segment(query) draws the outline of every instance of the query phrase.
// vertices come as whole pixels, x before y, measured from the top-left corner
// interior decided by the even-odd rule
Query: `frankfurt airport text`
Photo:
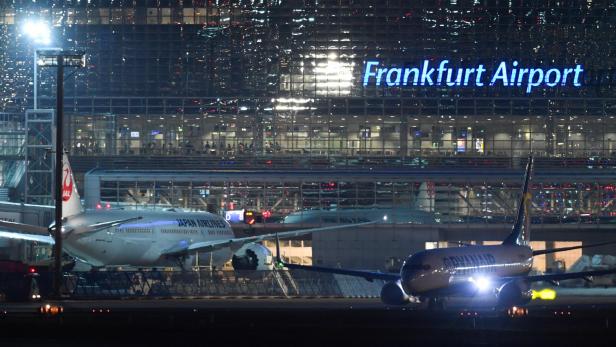
[[[363,80],[363,85],[367,86],[371,84],[378,86],[382,85],[391,87],[396,86],[472,86],[483,87],[486,83],[490,86],[499,85],[507,87],[523,87],[529,94],[534,88],[544,86],[548,87],[565,86],[570,85],[576,87],[581,87],[581,76],[584,70],[579,64],[574,67],[545,69],[541,68],[521,68],[516,60],[509,64],[504,61],[500,62],[492,75],[487,79],[486,69],[482,63],[474,67],[459,68],[453,67],[448,67],[449,61],[443,60],[433,65],[427,59],[418,67],[380,67],[380,62],[375,60],[366,61]]]

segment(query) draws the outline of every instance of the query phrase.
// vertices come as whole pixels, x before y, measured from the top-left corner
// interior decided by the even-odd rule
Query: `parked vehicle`
[[[39,274],[37,268],[21,262],[20,261],[4,260],[0,260],[0,296],[6,301],[31,301],[38,300],[41,298],[39,290],[38,281]]]

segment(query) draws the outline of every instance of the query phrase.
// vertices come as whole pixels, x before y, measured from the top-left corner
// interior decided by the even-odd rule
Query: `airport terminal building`
[[[3,91],[1,108],[6,112],[21,112],[32,105],[32,43],[20,32],[20,24],[29,17],[42,17],[54,25],[52,46],[84,49],[87,55],[87,66],[65,79],[66,111],[70,118],[67,138],[72,155],[131,155],[157,153],[162,155],[311,156],[379,156],[398,157],[471,156],[524,157],[531,147],[539,155],[549,157],[613,156],[616,135],[614,88],[612,34],[614,7],[607,2],[575,1],[561,8],[549,1],[532,2],[450,1],[436,5],[430,1],[103,1],[48,1],[16,1],[1,8]],[[53,69],[41,69],[38,107],[54,108],[54,75]]]
[[[530,150],[537,156],[538,177],[534,208],[540,224],[570,224],[573,231],[587,223],[604,227],[615,217],[616,165],[615,21],[616,6],[608,1],[570,1],[565,5],[552,1],[403,1],[399,0],[261,1],[146,0],[36,1],[16,0],[0,6],[0,107],[4,186],[21,188],[13,173],[28,129],[23,114],[33,107],[33,54],[36,47],[22,32],[22,23],[37,16],[54,25],[51,46],[84,50],[87,55],[86,68],[70,70],[65,79],[65,142],[90,208],[99,203],[178,206],[222,213],[226,210],[248,208],[271,211],[281,217],[308,209],[416,208],[437,215],[437,224],[509,223],[518,194],[520,171]],[[55,69],[41,68],[38,72],[38,109],[55,108]],[[105,172],[109,169],[166,170],[202,170],[193,174],[159,178],[136,173]],[[582,240],[570,235],[544,238],[550,242]],[[442,235],[423,238],[438,242],[452,237],[444,226]],[[321,264],[341,261],[322,253]],[[365,177],[345,176],[345,172],[365,172]],[[235,169],[235,175],[207,173]],[[397,223],[401,230],[408,228],[409,220]],[[316,179],[304,173],[322,170]],[[370,265],[385,261],[375,256]],[[97,166],[101,170],[83,175]]]

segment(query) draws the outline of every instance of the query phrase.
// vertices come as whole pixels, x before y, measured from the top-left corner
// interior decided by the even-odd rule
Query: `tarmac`
[[[0,345],[64,346],[68,345],[93,346],[177,345],[179,341],[197,340],[197,345],[211,344],[213,338],[217,341],[216,346],[238,345],[259,346],[285,345],[294,346],[348,345],[352,342],[377,346],[429,345],[476,346],[494,345],[507,346],[537,345],[548,346],[616,346],[616,289],[561,289],[554,300],[533,300],[526,306],[528,314],[514,318],[506,312],[494,310],[490,301],[480,298],[472,299],[449,299],[444,310],[428,310],[422,304],[411,304],[401,307],[384,305],[377,299],[355,298],[268,298],[234,297],[213,299],[103,300],[26,303],[0,303]],[[63,312],[57,314],[41,313],[41,307],[47,304],[62,306]]]

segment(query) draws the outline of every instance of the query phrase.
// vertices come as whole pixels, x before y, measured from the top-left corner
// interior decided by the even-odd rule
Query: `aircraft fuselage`
[[[230,225],[222,218],[211,213],[197,212],[139,211],[142,219],[89,233],[85,231],[86,226],[111,220],[127,219],[136,214],[132,211],[116,210],[118,211],[89,211],[69,218],[63,227],[65,231],[64,246],[68,253],[85,261],[94,266],[125,265],[142,266],[155,266],[178,265],[176,260],[167,258],[161,255],[164,251],[176,246],[208,241],[232,239],[234,235]],[[233,250],[227,248],[212,252],[212,263],[220,266],[231,258]]]
[[[492,278],[523,275],[528,274],[532,266],[532,251],[530,247],[517,245],[495,245],[491,246],[476,246],[436,249],[419,252],[407,258],[401,270],[401,286],[408,295],[419,296],[434,292],[449,287],[457,282],[464,283],[483,277]]]

